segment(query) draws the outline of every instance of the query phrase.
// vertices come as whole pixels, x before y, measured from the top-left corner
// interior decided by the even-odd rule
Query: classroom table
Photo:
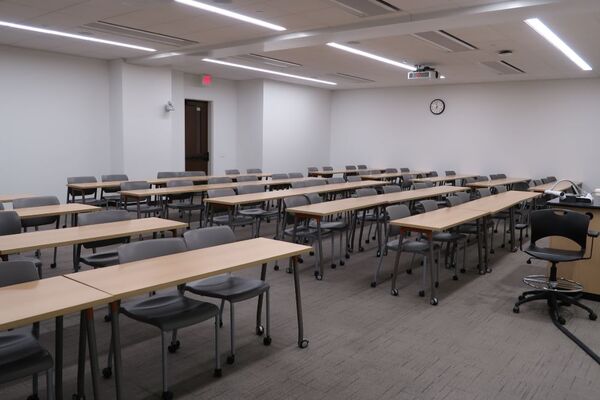
[[[234,182],[238,177],[245,176],[255,176],[260,179],[266,179],[271,177],[273,173],[262,173],[250,174],[246,173],[246,174],[219,175],[212,175],[190,176],[173,177],[165,178],[158,178],[146,180],[151,184],[157,186],[161,186],[166,185],[167,181],[180,180],[191,180],[195,183],[206,183],[209,179],[214,178],[221,178],[226,177],[231,178]]]
[[[357,175],[360,170],[333,169],[335,170],[326,170],[308,171],[308,176],[311,177],[326,176],[324,177],[342,174],[345,175]]]
[[[39,196],[27,194],[8,194],[6,195],[0,195],[0,203],[12,203],[14,200],[28,198],[37,197]]]
[[[490,187],[505,185],[510,187],[512,185],[516,183],[527,182],[531,180],[530,178],[521,178],[507,177],[509,178],[504,178],[492,180],[488,180],[476,182],[472,182],[465,185],[466,186],[474,188],[492,188]]]
[[[282,258],[290,258],[292,265],[298,326],[297,345],[301,348],[307,348],[309,341],[304,336],[300,284],[296,263],[297,256],[310,252],[311,247],[264,238],[256,238],[238,242],[133,262],[104,268],[66,275],[65,277],[110,294],[111,325],[114,351],[114,373],[117,390],[116,399],[122,399],[121,385],[122,379],[121,355],[119,327],[119,311],[120,301],[131,297],[166,288],[172,288],[185,283],[262,264],[261,279],[265,279],[267,263]],[[261,312],[262,297],[258,300],[257,319]]]
[[[443,183],[451,181],[455,181],[462,180],[473,177],[480,176],[477,174],[455,174],[457,175],[438,176],[434,177],[416,178],[412,179],[413,182],[419,182],[423,183],[426,182],[430,182],[434,184]]]
[[[547,190],[564,191],[572,190],[572,184],[568,181],[552,182],[531,187],[527,190],[534,192],[543,193]],[[576,182],[580,185],[582,182]]]
[[[426,236],[428,241],[432,242],[434,232],[442,232],[460,225],[473,221],[477,221],[478,231],[480,231],[480,224],[479,220],[483,219],[490,212],[457,206],[453,207],[449,207],[390,221],[391,225],[399,227],[400,231],[399,237],[403,238],[406,232],[411,231],[419,232]],[[430,304],[434,305],[438,305],[438,299],[435,292],[435,279],[433,246],[429,247],[430,297]],[[397,282],[399,262],[402,246],[399,246],[395,259],[391,290],[391,295],[398,296]],[[481,240],[481,235],[478,233],[478,252],[480,269],[483,264],[481,251],[482,247]]]
[[[415,175],[417,176],[421,175],[425,175],[430,171],[411,171],[407,172],[399,172],[385,173],[361,175],[361,179],[366,180],[387,180],[394,179],[407,176]]]
[[[93,313],[93,308],[108,302],[112,296],[106,293],[62,276],[55,277],[7,286],[0,288],[0,303],[4,305],[3,310],[0,314],[0,331],[21,327],[45,320],[54,318],[56,327],[55,334],[55,352],[54,356],[55,370],[55,399],[63,399],[62,371],[63,365],[63,316],[80,311],[80,336],[79,359],[80,366],[85,363],[85,355],[86,335],[89,346],[94,398],[98,399],[98,392],[99,372]],[[83,396],[84,377],[78,373],[78,395]]]
[[[77,215],[81,213],[86,213],[100,211],[101,207],[78,203],[68,203],[66,204],[52,205],[31,207],[21,208],[12,210],[18,214],[21,219],[54,216],[60,217],[64,215],[72,215],[72,226],[77,225]]]
[[[298,220],[303,219],[315,219],[317,224],[317,239],[319,254],[318,264],[316,266],[314,275],[317,280],[323,279],[323,268],[321,234],[321,222],[323,218],[340,213],[371,209],[389,205],[435,197],[468,190],[468,188],[447,185],[421,189],[397,192],[364,197],[348,198],[296,207],[289,208],[285,211],[294,214],[295,221],[294,224],[294,236]],[[362,225],[361,227],[361,238],[362,236]],[[379,230],[379,221],[377,221],[378,227]]]

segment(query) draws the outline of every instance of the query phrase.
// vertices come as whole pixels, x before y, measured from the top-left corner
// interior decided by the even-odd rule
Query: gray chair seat
[[[22,328],[16,330],[0,333],[0,383],[8,382],[20,378],[24,376],[36,374],[49,369],[53,367],[53,360],[49,352],[44,349],[35,338],[31,332],[31,328]]]
[[[413,252],[424,252],[429,250],[429,242],[423,241],[412,240],[410,241],[404,241],[402,244],[402,251]],[[395,239],[387,243],[387,248],[398,251],[399,239]],[[434,243],[434,248],[438,247]]]
[[[278,212],[275,210],[267,210],[260,208],[251,208],[247,209],[243,209],[239,210],[239,214],[245,216],[252,216],[257,217],[259,216],[264,217],[277,215]]]
[[[346,228],[347,224],[343,221],[325,221],[320,223],[321,229],[324,230],[341,230]],[[309,227],[312,229],[316,229],[317,228],[317,224],[314,220],[309,223]]]
[[[524,251],[532,257],[542,259],[551,262],[565,262],[576,261],[582,259],[585,255],[585,251],[575,250],[562,250],[551,248],[546,248],[532,245]]]
[[[116,251],[111,251],[101,252],[80,257],[80,262],[81,262],[94,268],[100,268],[119,264],[118,252]]]
[[[33,262],[36,266],[38,269],[42,266],[42,262],[36,257],[32,256],[28,256],[17,254],[13,255],[10,255],[9,258],[10,261],[26,261]]]
[[[253,224],[253,218],[249,216],[233,215],[231,221],[231,225],[238,225]],[[229,215],[219,215],[212,217],[212,221],[217,224],[224,225],[230,224]]]
[[[162,212],[162,208],[160,206],[156,205],[140,204],[140,213],[158,213]],[[131,203],[127,206],[127,210],[130,211],[136,212],[137,210],[137,204],[135,203]]]
[[[121,312],[131,318],[157,327],[163,331],[170,331],[176,329],[187,327],[214,317],[219,314],[219,308],[213,304],[188,298],[177,294],[159,295],[128,303],[121,307]]]
[[[217,298],[233,302],[237,302],[252,298],[257,296],[269,289],[269,285],[264,281],[257,279],[251,279],[243,278],[231,275],[222,275],[200,281],[193,282],[185,286],[186,290],[199,295]]]
[[[459,240],[463,240],[467,237],[463,234],[455,232],[437,232],[433,234],[433,239],[434,241],[443,242],[453,242]]]

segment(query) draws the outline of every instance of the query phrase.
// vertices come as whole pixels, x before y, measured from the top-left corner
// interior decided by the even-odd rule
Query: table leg
[[[136,199],[137,218],[140,219],[141,217],[141,212],[140,207],[141,207],[140,203],[140,199],[138,196]]]
[[[259,330],[261,328],[262,310],[263,298],[263,294],[260,294],[258,297],[257,311],[256,320],[256,329],[257,329],[256,333],[260,335]],[[265,282],[266,276],[267,264],[263,262],[261,269],[261,274],[260,279]]]
[[[488,264],[488,260],[491,249],[491,243],[488,244],[488,226],[490,221],[489,217],[485,216],[483,220],[483,241],[485,245],[484,248],[484,272],[487,273],[491,273],[492,271]]]
[[[297,315],[298,327],[298,347],[303,348],[307,348],[309,343],[308,339],[304,338],[303,319],[301,297],[301,292],[300,285],[299,276],[297,268],[297,256],[295,256],[290,258],[291,265],[293,274],[295,294]]]
[[[281,216],[282,206],[282,199],[278,199],[277,202],[277,209],[278,211],[277,216],[276,231],[275,235],[275,239],[279,239],[280,231]]]
[[[122,399],[122,370],[121,347],[120,342],[119,319],[119,310],[120,304],[118,300],[114,302],[110,303],[111,323],[111,329],[113,348],[113,352],[114,373],[116,389],[116,399],[118,400]]]
[[[399,293],[397,287],[397,277],[399,273],[398,271],[399,267],[399,263],[402,250],[402,245],[404,237],[405,230],[401,227],[399,236],[398,249],[396,253],[394,264],[394,270],[392,278],[392,283],[391,294],[397,297]]]
[[[476,222],[477,231],[476,233],[477,237],[478,255],[478,266],[479,274],[484,274],[483,253],[482,237],[481,226],[481,220],[483,219],[478,219]]]
[[[435,260],[434,255],[434,251],[433,232],[428,232],[427,235],[429,242],[429,258],[428,262],[430,275],[430,305],[438,305],[438,300],[436,296],[435,289],[435,272],[438,266],[434,264]]]
[[[55,398],[58,400],[63,398],[63,350],[64,346],[63,335],[63,316],[59,316],[55,318]]]
[[[96,338],[94,320],[94,313],[92,308],[85,310],[86,320],[86,327],[89,350],[90,356],[89,355],[90,366],[92,378],[92,387],[95,400],[100,399],[99,390],[99,370],[98,355],[96,343]]]
[[[509,217],[510,233],[511,251],[516,253],[517,249],[515,235],[515,207],[510,207],[509,212]]]
[[[321,219],[319,216],[316,220],[317,222],[317,239],[318,253],[319,253],[317,261],[318,263],[318,270],[319,271],[315,270],[315,277],[318,281],[323,279],[324,270],[323,272],[323,255],[322,248],[321,225]]]
[[[79,344],[78,359],[77,382],[77,393],[73,397],[73,399],[85,399],[85,370],[86,348],[86,338],[87,334],[86,330],[85,313],[84,311],[80,311],[80,321]]]

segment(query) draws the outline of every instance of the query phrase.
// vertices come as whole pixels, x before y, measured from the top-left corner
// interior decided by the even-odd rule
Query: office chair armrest
[[[588,230],[587,236],[588,235],[590,237],[594,238],[598,238],[600,236],[600,232],[592,230]]]
[[[583,258],[586,260],[592,259],[593,255],[594,246],[595,238],[598,238],[596,237],[600,236],[600,232],[592,230],[588,230],[588,236],[592,238],[591,244],[590,253],[589,257]]]

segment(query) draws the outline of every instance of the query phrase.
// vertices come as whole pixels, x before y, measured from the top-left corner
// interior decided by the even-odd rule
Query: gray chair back
[[[288,174],[284,173],[273,173],[271,177],[272,180],[278,180],[287,179],[289,178]],[[238,180],[239,182],[239,179]]]
[[[356,189],[355,194],[356,192],[356,197],[364,197],[377,195],[377,190],[373,188],[358,188],[360,189]]]
[[[303,195],[308,199],[308,200],[310,204],[314,204],[321,203],[323,200],[319,194],[317,193],[311,193]]]
[[[21,233],[21,219],[16,211],[2,211],[0,214],[0,236],[7,235],[17,234]]]
[[[28,282],[38,280],[39,278],[38,272],[34,262],[30,261],[26,261],[10,261],[0,262],[0,287],[8,286]]]
[[[385,185],[387,186],[383,186],[383,193],[387,194],[388,193],[392,193],[399,192],[402,190],[400,186],[396,185]]]
[[[90,213],[80,214],[78,218],[78,226],[84,226],[115,222],[129,220],[129,212],[126,210],[105,210]],[[87,249],[92,248],[103,247],[116,244],[129,243],[130,237],[128,236],[109,239],[91,242],[83,243],[82,246]]]
[[[185,171],[184,174],[184,176],[206,176],[206,172],[204,171]]]
[[[296,181],[291,183],[291,188],[295,189],[296,188],[301,188],[305,187],[305,185],[307,181]]]
[[[327,183],[328,182],[324,179],[312,179],[314,180],[310,180],[304,181],[304,187],[308,187],[326,185]]]
[[[212,189],[207,191],[208,197],[210,198],[219,197],[232,196],[236,195],[234,189],[230,188],[226,188],[222,189]]]
[[[410,172],[410,169],[405,167],[401,168],[400,167],[400,172]]]
[[[327,184],[336,184],[345,183],[345,182],[344,178],[340,177],[333,177],[331,178],[327,178],[326,180]]]
[[[502,193],[506,192],[507,190],[506,186],[502,185],[498,185],[491,188],[491,192],[495,194]]]
[[[309,167],[306,169],[310,172],[314,172],[318,171],[318,168],[316,167]]]
[[[258,177],[255,175],[245,175],[241,176],[238,176],[236,179],[237,182],[243,182],[258,181]]]
[[[229,177],[212,177],[208,179],[208,184],[212,184],[231,183],[232,181],[233,180]]]
[[[386,168],[385,171],[385,173],[396,173],[398,172],[397,168]]]
[[[367,166],[365,165],[357,165],[357,168],[360,170],[366,170],[367,168]]]
[[[67,184],[88,183],[92,183],[97,182],[96,177],[92,176],[78,176],[74,177],[67,177]],[[73,191],[70,189],[68,189],[68,196],[82,196],[96,195],[97,189],[94,188],[90,189]]]
[[[101,181],[104,182],[126,181],[127,181],[129,177],[125,174],[110,174],[108,175],[102,175],[101,177]]]
[[[427,176],[430,177],[437,177],[438,175],[437,171],[429,171],[431,172],[427,173]]]
[[[262,173],[262,169],[258,168],[251,168],[246,170],[246,172],[249,174],[258,174]]]
[[[121,190],[121,191],[130,190],[141,190],[150,189],[151,187],[150,183],[146,181],[129,181],[127,182],[122,182],[120,186]]]
[[[121,245],[118,249],[119,261],[121,263],[126,263],[178,253],[186,251],[187,249],[185,242],[183,238],[165,238],[163,239],[154,239],[135,242]]]
[[[413,185],[414,189],[421,189],[433,187],[433,183],[431,182],[415,182]]]
[[[231,243],[235,242],[236,239],[233,230],[228,226],[221,226],[208,227],[199,229],[186,231],[183,236],[186,246],[188,250],[195,250]]]
[[[445,175],[448,176],[455,176],[456,174],[457,173],[453,170],[447,170],[446,172],[445,170]]]
[[[348,170],[352,171],[357,169],[356,166],[352,165],[347,165],[346,164],[345,169]]]
[[[305,176],[300,172],[291,172],[288,174],[289,178],[302,178]]]
[[[528,191],[529,187],[530,187],[529,183],[525,182],[518,182],[514,184],[513,185],[512,189],[518,191]]]
[[[403,204],[397,204],[386,207],[386,212],[388,217],[390,221],[408,217],[411,215],[410,210],[407,205]],[[388,229],[388,237],[397,236],[400,232],[400,227],[389,224]]]
[[[463,201],[461,197],[455,195],[451,195],[451,196],[446,197],[446,203],[448,207],[451,207],[463,204]]]
[[[19,199],[15,199],[13,202],[13,209],[17,209],[31,207],[35,207],[51,205],[59,205],[60,203],[59,199],[55,196],[38,196],[40,197],[35,197]],[[46,217],[41,217],[22,219],[21,223],[23,227],[32,227],[46,225],[55,223],[59,220],[59,216],[50,216]]]
[[[476,196],[477,198],[481,198],[491,196],[492,193],[491,192],[490,188],[481,188],[476,190]]]
[[[285,209],[302,206],[310,204],[308,198],[302,195],[294,196],[288,197],[283,199]],[[294,215],[290,213],[285,213],[285,224],[293,224],[295,220]]]
[[[0,211],[4,210],[4,206],[3,203],[0,202]]]
[[[366,169],[362,169],[358,171],[359,176],[368,175],[372,174],[372,171]]]
[[[421,213],[424,213],[437,210],[438,209],[438,205],[437,201],[433,200],[421,200],[423,201],[419,201],[416,205],[416,209]]]
[[[180,180],[171,180],[166,182],[166,186],[169,187],[179,187],[190,186],[194,186],[193,181],[191,180],[184,179]]]
[[[331,166],[323,166],[322,169],[323,167],[323,171],[332,171],[333,169],[333,167]]]
[[[237,189],[238,194],[241,195],[245,194],[258,193],[265,192],[265,186],[263,185],[242,185],[244,186],[239,186]]]
[[[178,173],[176,172],[158,172],[157,174],[157,178],[159,179],[168,178],[178,177]]]
[[[353,176],[349,176],[345,179],[347,179],[347,182],[358,182],[362,181],[362,179],[361,177],[356,175],[351,175]]]
[[[556,182],[557,180],[558,179],[554,176],[549,176],[545,178],[550,182]]]
[[[237,169],[226,169],[225,172],[226,175],[239,175],[240,173],[241,172]]]
[[[507,178],[507,175],[502,173],[498,174],[497,173],[498,179],[502,179]]]
[[[462,200],[460,201],[463,203],[467,202],[471,200],[471,195],[467,192],[457,192],[453,195],[457,197]]]

